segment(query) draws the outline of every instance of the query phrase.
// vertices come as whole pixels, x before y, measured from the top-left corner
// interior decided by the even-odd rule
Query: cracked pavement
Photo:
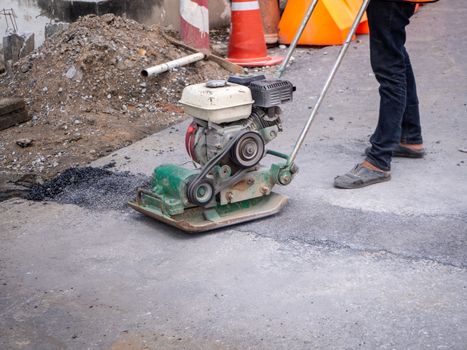
[[[467,337],[467,155],[457,150],[467,146],[467,27],[464,23],[467,5],[463,0],[450,0],[427,6],[416,15],[409,29],[408,46],[418,80],[427,156],[424,160],[395,159],[392,181],[356,191],[343,191],[332,188],[332,179],[358,162],[375,125],[378,105],[377,87],[369,65],[367,36],[353,44],[297,160],[300,172],[290,186],[275,189],[291,198],[286,208],[275,217],[200,235],[187,235],[133,212],[92,210],[71,205],[13,199],[0,204],[0,349],[391,349],[465,349]],[[336,46],[319,49],[297,49],[295,62],[284,75],[297,86],[294,104],[284,105],[284,132],[270,147],[289,152],[304,123],[337,54]],[[93,163],[96,167],[115,161],[115,169],[150,175],[155,166],[164,162],[185,163],[187,159],[182,146],[186,121]]]

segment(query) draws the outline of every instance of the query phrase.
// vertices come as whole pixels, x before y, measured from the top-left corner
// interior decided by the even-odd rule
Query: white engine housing
[[[184,88],[180,102],[184,107],[186,113],[196,118],[216,124],[221,124],[233,122],[248,118],[252,111],[253,100],[251,92],[249,88],[245,86],[225,81],[211,81],[211,82],[192,85]]]
[[[291,101],[294,89],[293,85],[289,81],[277,79],[266,79],[263,74],[258,76],[240,76],[230,77],[229,81],[221,80],[215,80],[204,83],[188,86],[184,89],[180,103],[184,106],[185,112],[193,117],[193,122],[188,128],[185,140],[187,152],[196,163],[204,165],[224,150],[232,139],[244,132],[250,132],[250,136],[240,142],[238,150],[232,145],[231,154],[223,157],[219,164],[231,166],[250,164],[249,158],[256,159],[250,155],[253,146],[257,148],[260,155],[264,155],[264,146],[275,138],[282,130],[280,105]],[[236,150],[246,151],[244,155],[236,154]]]

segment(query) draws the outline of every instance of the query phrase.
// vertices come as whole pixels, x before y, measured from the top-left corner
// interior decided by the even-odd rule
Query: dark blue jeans
[[[392,152],[399,143],[414,144],[423,144],[421,130],[419,108],[415,79],[409,56],[405,48],[406,36],[405,28],[410,23],[410,17],[414,14],[415,4],[377,0],[372,0],[367,11],[370,30],[370,52],[372,69],[379,84],[380,101],[379,120],[375,131],[370,140],[372,146],[367,156],[368,161],[382,170],[389,171],[391,166]]]

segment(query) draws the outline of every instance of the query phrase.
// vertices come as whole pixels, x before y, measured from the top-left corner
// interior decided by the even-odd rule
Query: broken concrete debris
[[[82,79],[83,75],[81,71],[82,70],[76,69],[76,68],[73,64],[67,71],[65,74],[65,76],[69,79],[77,81],[79,81]]]
[[[3,50],[4,49],[0,48],[0,74],[3,74],[6,70],[6,68],[3,55]]]
[[[190,51],[169,42],[162,34],[162,29],[156,26],[147,26],[125,18],[108,14],[101,16],[86,16],[71,24],[67,28],[52,35],[36,50],[11,66],[11,74],[0,76],[0,96],[23,97],[33,120],[15,129],[0,131],[0,170],[40,173],[44,178],[50,178],[70,167],[87,164],[93,160],[160,130],[184,118],[183,111],[178,102],[181,92],[185,86],[213,79],[224,79],[230,74],[213,61],[203,61],[165,73],[155,78],[143,79],[140,74],[141,69],[186,56]],[[21,148],[15,143],[19,139],[34,139],[34,147]]]
[[[69,27],[69,23],[61,22],[53,22],[51,23],[47,23],[45,26],[45,38],[49,38],[52,36],[64,31],[65,30]]]
[[[24,99],[18,98],[4,98],[0,99],[0,115],[4,115],[15,111],[24,109],[25,107],[25,103]]]
[[[13,63],[17,62],[21,58],[25,57],[31,53],[34,49],[34,33],[28,32],[23,33],[10,33],[6,34],[3,38],[3,43],[4,61],[6,62],[10,61]]]
[[[30,190],[33,185],[38,185],[43,183],[42,179],[38,176],[34,174],[27,174],[15,173],[0,171],[0,202],[6,200],[10,198],[17,197],[26,198]]]
[[[31,146],[33,144],[33,140],[31,139],[19,139],[15,141],[17,142],[16,143],[19,147],[24,148]]]
[[[20,98],[0,98],[0,130],[4,130],[20,123],[26,122],[31,119],[27,112],[24,99]]]

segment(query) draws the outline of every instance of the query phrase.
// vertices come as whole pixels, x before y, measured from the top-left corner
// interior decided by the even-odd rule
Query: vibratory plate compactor
[[[151,190],[139,189],[136,200],[129,203],[131,207],[158,220],[188,232],[200,232],[264,217],[277,213],[288,202],[286,197],[271,191],[276,184],[288,185],[298,169],[289,160],[289,156],[278,152],[266,149],[266,144],[276,138],[282,130],[280,104],[292,101],[294,88],[289,81],[277,79],[266,79],[263,75],[230,77],[228,81],[216,80],[190,86],[184,89],[180,103],[184,106],[185,112],[194,118],[185,135],[186,149],[196,168],[190,169],[173,164],[161,165],[155,169],[151,184]],[[273,156],[281,160],[266,167],[259,164],[266,155]]]
[[[347,51],[370,0],[364,0],[331,72],[311,113],[290,155],[266,149],[265,145],[277,137],[282,130],[280,104],[292,101],[294,87],[289,81],[278,79],[267,79],[263,76],[238,76],[223,80],[189,86],[184,89],[181,100],[186,112],[195,118],[187,130],[185,141],[187,151],[196,166],[193,170],[171,164],[155,168],[150,190],[139,190],[135,201],[128,203],[131,207],[158,220],[188,232],[201,232],[269,216],[279,212],[287,202],[287,197],[271,191],[276,184],[289,185],[297,171],[294,161],[336,73]],[[289,49],[287,56],[278,72],[282,73],[307,22],[320,0],[313,0]],[[268,154],[280,160],[267,167],[259,165],[261,160]]]

